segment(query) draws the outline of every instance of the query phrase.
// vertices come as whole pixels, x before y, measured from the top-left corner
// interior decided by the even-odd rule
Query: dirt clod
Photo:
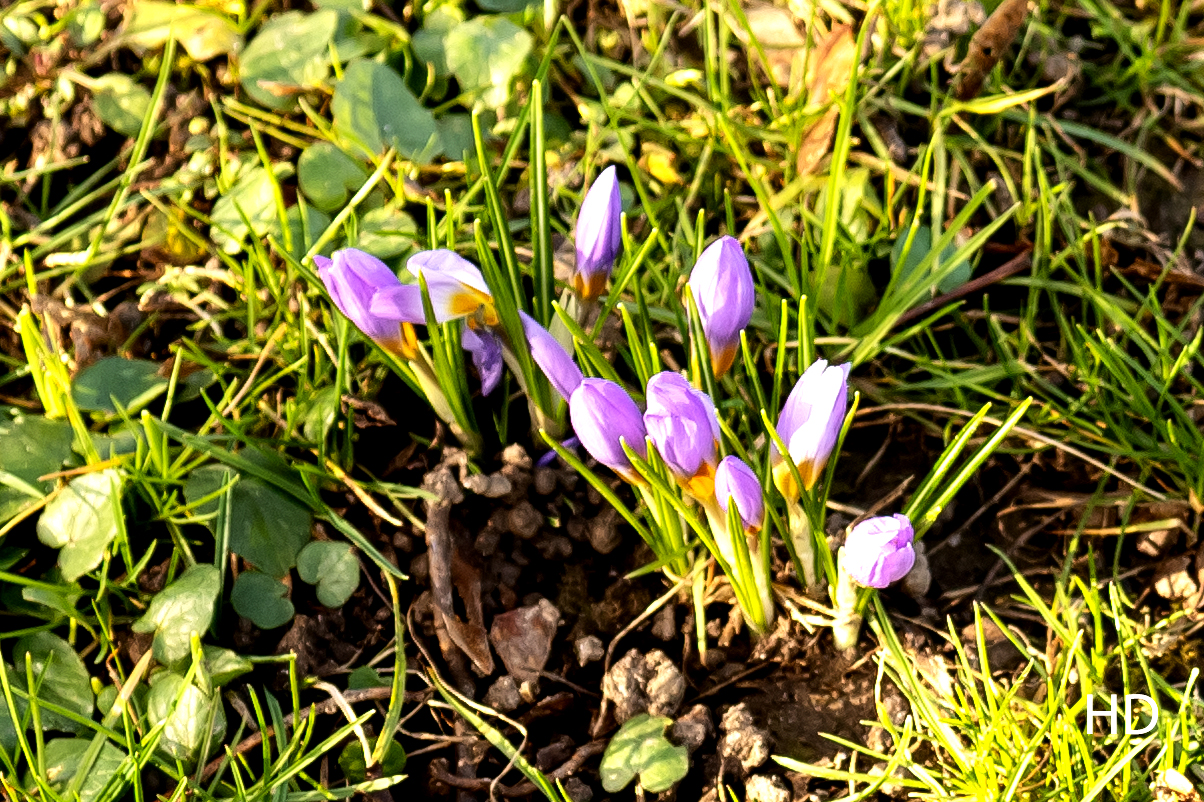
[[[484,702],[487,706],[503,713],[513,712],[522,704],[522,700],[517,682],[513,676],[505,675],[492,684],[486,693]]]
[[[582,667],[602,659],[604,655],[604,648],[601,640],[596,636],[591,635],[577,639],[574,644],[574,648],[578,664]]]
[[[699,704],[694,706],[674,722],[670,731],[670,736],[673,741],[685,746],[692,753],[702,746],[715,732],[710,710],[703,705]]]
[[[720,727],[723,734],[720,740],[720,753],[724,760],[726,768],[734,769],[739,768],[742,776],[765,763],[771,754],[772,740],[768,730],[757,725],[751,712],[745,704],[741,703],[729,708],[723,715]]]
[[[608,554],[618,547],[622,541],[622,535],[617,529],[614,516],[607,511],[590,521],[587,528],[587,537],[592,547],[599,553],[604,555]]]
[[[621,724],[635,716],[646,712],[655,716],[672,716],[681,704],[685,693],[685,680],[681,673],[662,651],[654,650],[645,655],[633,648],[603,678],[603,693],[615,706],[615,719]]]
[[[764,774],[757,774],[747,779],[745,787],[745,796],[746,802],[792,802],[793,793],[782,778],[776,775]]]

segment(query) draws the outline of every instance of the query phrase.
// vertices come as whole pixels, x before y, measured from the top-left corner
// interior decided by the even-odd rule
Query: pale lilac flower
[[[733,364],[740,342],[740,334],[750,321],[755,303],[755,287],[748,262],[739,243],[731,236],[723,236],[705,249],[694,266],[689,279],[689,285],[697,309],[711,358],[712,368],[716,377],[721,377]]]
[[[478,268],[453,251],[441,249],[417,252],[407,261],[407,268],[414,276],[425,280],[436,321],[441,323],[466,317],[474,328],[498,326],[499,319],[490,290]],[[375,314],[407,319],[417,313],[418,319],[410,322],[425,322],[419,285],[400,285],[378,294],[372,301],[372,310]]]
[[[499,382],[503,371],[504,363],[501,339],[490,329],[476,329],[466,324],[461,331],[461,344],[472,356],[474,364],[480,377],[482,394],[487,396],[491,394]]]
[[[644,424],[657,451],[675,477],[697,498],[708,499],[714,494],[714,478],[718,460],[718,444],[720,429],[712,400],[704,393],[694,388],[679,374],[666,371],[650,377],[646,391],[647,409],[644,415]]]
[[[645,437],[646,431],[640,411],[626,390],[614,382],[596,378],[585,378],[571,395],[569,403],[570,420],[581,444],[593,458],[630,481],[635,481],[638,477],[622,446],[624,442],[635,453],[641,457],[646,455]]]
[[[583,375],[571,356],[545,328],[524,312],[520,311],[520,316],[529,348],[533,359],[544,373],[555,390],[567,402],[582,381]]]
[[[404,286],[390,268],[377,258],[358,249],[341,249],[328,258],[319,255],[314,257],[321,278],[337,308],[367,336],[389,350],[405,354],[417,346],[411,323],[421,322],[421,314],[416,321],[406,316],[384,315],[376,313],[372,307],[373,299],[383,291],[403,290]],[[422,307],[419,299],[419,314]]]
[[[604,169],[588,190],[579,210],[575,234],[577,261],[569,283],[582,300],[589,301],[598,297],[604,290],[615,260],[622,247],[621,224],[621,198],[614,166]]]
[[[791,391],[777,423],[777,431],[798,471],[806,490],[812,489],[820,477],[839,436],[847,409],[847,379],[851,365],[830,366],[826,360],[818,360],[807,369]],[[775,483],[787,499],[799,495],[789,465],[778,451],[775,444],[771,443],[771,461]]]
[[[749,466],[735,456],[727,456],[720,462],[715,474],[715,494],[720,507],[726,514],[730,504],[734,502],[747,532],[756,532],[760,530],[764,523],[765,511],[761,482]]]
[[[849,534],[844,545],[841,558],[843,569],[861,586],[874,588],[884,588],[905,576],[913,566],[916,557],[913,545],[914,531],[908,518],[900,513],[890,516],[874,517],[857,524]]]

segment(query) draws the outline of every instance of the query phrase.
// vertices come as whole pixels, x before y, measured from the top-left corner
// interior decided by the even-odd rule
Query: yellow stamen
[[[797,499],[799,495],[799,490],[789,463],[783,459],[773,466],[772,471],[772,475],[774,483],[783,497],[789,500]]]
[[[599,272],[587,277],[581,273],[575,273],[572,278],[572,285],[575,292],[582,301],[590,301],[599,297],[605,289],[607,281],[607,273]]]
[[[717,379],[721,378],[732,366],[734,362],[736,354],[736,350],[735,346],[731,346],[720,351],[712,353],[712,368],[714,377]]]
[[[684,485],[685,490],[698,500],[706,500],[715,496],[715,468],[711,464],[704,462],[693,477],[691,477]]]

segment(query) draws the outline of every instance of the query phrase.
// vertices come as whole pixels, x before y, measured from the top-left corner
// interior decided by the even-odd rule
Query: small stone
[[[570,737],[562,735],[554,740],[549,745],[538,750],[535,761],[536,765],[541,771],[548,772],[558,767],[568,760],[574,752],[575,744]]]
[[[524,500],[509,511],[507,517],[507,529],[513,534],[524,539],[529,539],[535,536],[543,523],[543,517],[529,501]]]
[[[792,802],[793,793],[782,778],[776,775],[758,774],[748,778],[745,784],[745,802]]]
[[[592,635],[579,638],[574,644],[574,648],[579,666],[583,667],[592,662],[595,662],[602,659],[604,655],[604,649],[602,641],[597,636]]]
[[[429,577],[429,556],[428,552],[424,551],[412,559],[410,563],[410,573],[413,578],[420,582],[425,582]]]
[[[413,537],[409,534],[399,529],[393,534],[392,541],[394,548],[401,552],[408,553],[413,550]]]
[[[672,604],[668,604],[656,613],[651,629],[651,634],[661,640],[667,642],[673,640],[677,634],[676,613],[676,607]]]
[[[615,523],[614,516],[607,513],[602,513],[588,523],[587,537],[591,545],[599,554],[606,555],[613,551],[621,542],[621,536]]]
[[[502,451],[502,461],[504,465],[508,465],[530,470],[532,466],[532,461],[523,447],[518,444],[510,444]]]
[[[514,712],[522,703],[522,699],[517,681],[511,675],[505,675],[492,684],[486,693],[484,702],[487,706],[503,713]]]
[[[580,779],[576,777],[570,777],[562,783],[565,792],[570,802],[592,802],[594,795],[593,790],[585,783]]]
[[[698,703],[675,721],[670,730],[670,737],[676,743],[686,746],[691,753],[695,751],[714,735],[714,727],[709,709]]]
[[[723,734],[720,740],[719,751],[725,761],[738,763],[745,774],[765,763],[771,752],[771,736],[766,729],[756,726],[751,712],[743,702],[725,710],[720,726]]]
[[[904,591],[913,599],[920,600],[925,598],[931,586],[931,574],[928,561],[922,543],[917,543],[915,561],[912,568],[905,576],[901,584]]]
[[[536,469],[533,476],[533,485],[536,493],[541,496],[547,496],[552,494],[556,490],[557,484],[557,470],[550,468],[542,467]]]
[[[537,604],[516,609],[496,616],[490,629],[489,638],[509,673],[521,682],[531,682],[536,680],[546,664],[560,617],[559,611],[550,601],[540,598]]]

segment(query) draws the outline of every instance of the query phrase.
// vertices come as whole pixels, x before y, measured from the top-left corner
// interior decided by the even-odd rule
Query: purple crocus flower
[[[499,322],[491,292],[478,268],[454,252],[446,249],[417,252],[407,261],[407,269],[416,277],[425,279],[435,318],[440,323],[467,317],[472,327],[497,326]],[[378,294],[372,301],[371,311],[376,315],[389,316],[416,323],[425,323],[420,285],[398,285]]]
[[[615,471],[629,481],[636,481],[638,477],[622,446],[623,441],[635,453],[644,458],[646,454],[644,421],[637,406],[628,393],[616,383],[599,378],[584,378],[571,396],[569,402],[570,419],[575,433],[581,444],[594,459]]]
[[[709,349],[713,372],[717,378],[726,373],[733,363],[740,343],[740,333],[750,322],[755,303],[755,290],[749,264],[738,241],[729,236],[723,236],[705,249],[694,266],[689,279],[689,284]]]
[[[590,301],[601,295],[622,245],[621,226],[621,198],[614,166],[604,169],[588,190],[579,210],[575,234],[577,262],[570,280],[571,287],[583,301]]]
[[[897,514],[890,516],[874,517],[861,522],[854,527],[846,539],[842,552],[842,568],[859,584],[865,587],[884,588],[905,576],[913,566],[916,558],[913,546],[914,531],[910,521],[905,515]]]
[[[544,373],[553,387],[566,402],[581,383],[583,375],[571,356],[548,331],[530,316],[520,310],[519,314],[532,358]]]
[[[421,322],[421,301],[419,297],[419,320],[412,320],[406,316],[382,315],[375,312],[372,306],[374,297],[382,292],[403,290],[404,286],[390,268],[377,258],[358,249],[343,249],[333,253],[332,259],[320,255],[313,257],[321,278],[337,308],[367,336],[387,349],[411,357],[416,347],[416,338],[411,323]]]
[[[656,374],[649,379],[646,392],[647,408],[643,418],[649,437],[670,470],[692,495],[700,499],[710,499],[714,493],[714,480],[718,459],[718,444],[720,430],[713,403],[709,396],[693,387],[679,374],[667,371]]]
[[[758,532],[764,523],[765,511],[761,485],[759,479],[749,466],[735,456],[727,456],[720,462],[715,475],[715,493],[719,505],[726,514],[730,503],[734,502],[747,531]]]
[[[818,480],[837,441],[847,409],[847,379],[851,365],[830,366],[826,360],[818,360],[807,369],[791,391],[777,423],[777,431],[797,469],[806,489],[811,489]],[[788,464],[771,442],[771,460],[775,483],[786,498],[795,498],[799,492]]]

